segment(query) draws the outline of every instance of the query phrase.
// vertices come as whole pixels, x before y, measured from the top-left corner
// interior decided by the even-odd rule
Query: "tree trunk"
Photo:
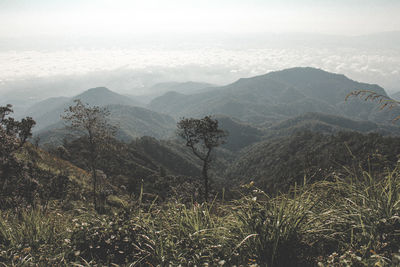
[[[93,186],[93,202],[95,210],[97,211],[97,204],[96,191],[97,177],[96,170],[94,166],[90,167],[92,168],[92,172]]]
[[[92,171],[93,187],[93,202],[95,210],[97,211],[98,209],[97,205],[96,190],[97,181],[96,166],[95,161],[96,163],[96,146],[91,130],[89,129],[88,131],[90,156],[90,166]]]
[[[208,159],[204,160],[203,168],[202,172],[204,181],[205,192],[204,196],[205,200],[205,202],[208,202],[208,172],[207,174],[208,168],[208,160],[206,160]]]

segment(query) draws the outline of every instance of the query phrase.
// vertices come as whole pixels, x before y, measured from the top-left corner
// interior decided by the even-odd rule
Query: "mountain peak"
[[[105,87],[96,87],[87,90],[75,97],[75,98],[79,98],[79,96],[89,95],[98,94],[118,94]]]
[[[112,91],[105,87],[98,87],[94,88],[91,88],[76,96],[72,99],[79,99],[83,102],[93,105],[104,106],[114,104],[126,105],[131,106],[136,106],[140,105],[138,102]]]
[[[329,72],[322,69],[311,67],[293,67],[295,68],[291,68],[278,71],[271,72],[267,74],[263,75],[271,78],[283,78],[291,80],[293,79],[296,80],[315,79],[319,80],[324,79],[330,79],[343,80],[341,81],[347,80],[351,80],[344,76],[346,75]]]

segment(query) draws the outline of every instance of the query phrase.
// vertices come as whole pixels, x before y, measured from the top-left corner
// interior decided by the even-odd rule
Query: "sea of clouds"
[[[61,49],[21,49],[17,50],[7,49],[0,50],[0,94],[12,90],[27,90],[30,83],[22,82],[41,80],[36,85],[45,84],[47,80],[54,82],[54,78],[65,80],[85,77],[89,77],[79,90],[86,86],[111,86],[113,90],[134,94],[146,94],[141,89],[156,82],[169,81],[200,81],[220,85],[229,83],[243,77],[249,77],[287,68],[302,66],[309,66],[323,69],[327,71],[344,74],[352,79],[369,83],[379,84],[389,92],[400,90],[400,49],[393,46],[367,46],[363,47],[351,45],[298,45],[294,43],[281,45],[271,45],[261,42],[254,46],[250,45],[230,46],[218,44],[186,45],[181,45],[177,48],[171,46],[165,47],[156,45],[143,47],[85,47]],[[73,89],[63,94],[65,95],[76,93]],[[151,76],[155,79],[143,79],[143,75]],[[77,91],[79,86],[74,85]]]

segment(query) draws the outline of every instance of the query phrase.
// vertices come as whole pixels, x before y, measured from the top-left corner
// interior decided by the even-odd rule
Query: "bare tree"
[[[102,149],[107,145],[107,141],[115,135],[116,127],[108,123],[107,118],[111,113],[105,108],[101,108],[97,106],[89,106],[88,104],[84,104],[77,98],[74,105],[65,110],[65,114],[61,116],[69,125],[69,127],[75,130],[81,131],[86,139],[88,150],[88,164],[92,174],[93,188],[93,203],[96,210],[97,210],[97,200],[96,196],[97,182],[97,173],[96,175],[97,162]]]
[[[205,190],[204,196],[206,203],[208,199],[209,185],[208,171],[212,160],[211,153],[214,148],[224,143],[226,137],[228,133],[223,130],[218,128],[218,120],[212,119],[209,115],[201,119],[188,118],[184,118],[177,123],[178,130],[177,132],[179,136],[183,138],[186,142],[186,146],[190,147],[195,155],[201,160],[203,161],[202,175],[204,180],[204,184]]]

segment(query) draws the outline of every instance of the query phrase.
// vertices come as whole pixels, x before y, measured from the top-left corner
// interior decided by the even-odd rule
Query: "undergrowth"
[[[68,211],[61,210],[55,205],[48,209],[28,208],[16,211],[2,211],[0,215],[0,263],[6,266],[146,266],[398,266],[400,262],[400,172],[396,169],[378,177],[373,177],[367,172],[356,175],[294,187],[287,193],[272,197],[250,184],[244,186],[245,192],[236,201],[186,204],[176,201],[160,204],[137,201],[114,208],[107,214],[100,215],[83,205]]]

